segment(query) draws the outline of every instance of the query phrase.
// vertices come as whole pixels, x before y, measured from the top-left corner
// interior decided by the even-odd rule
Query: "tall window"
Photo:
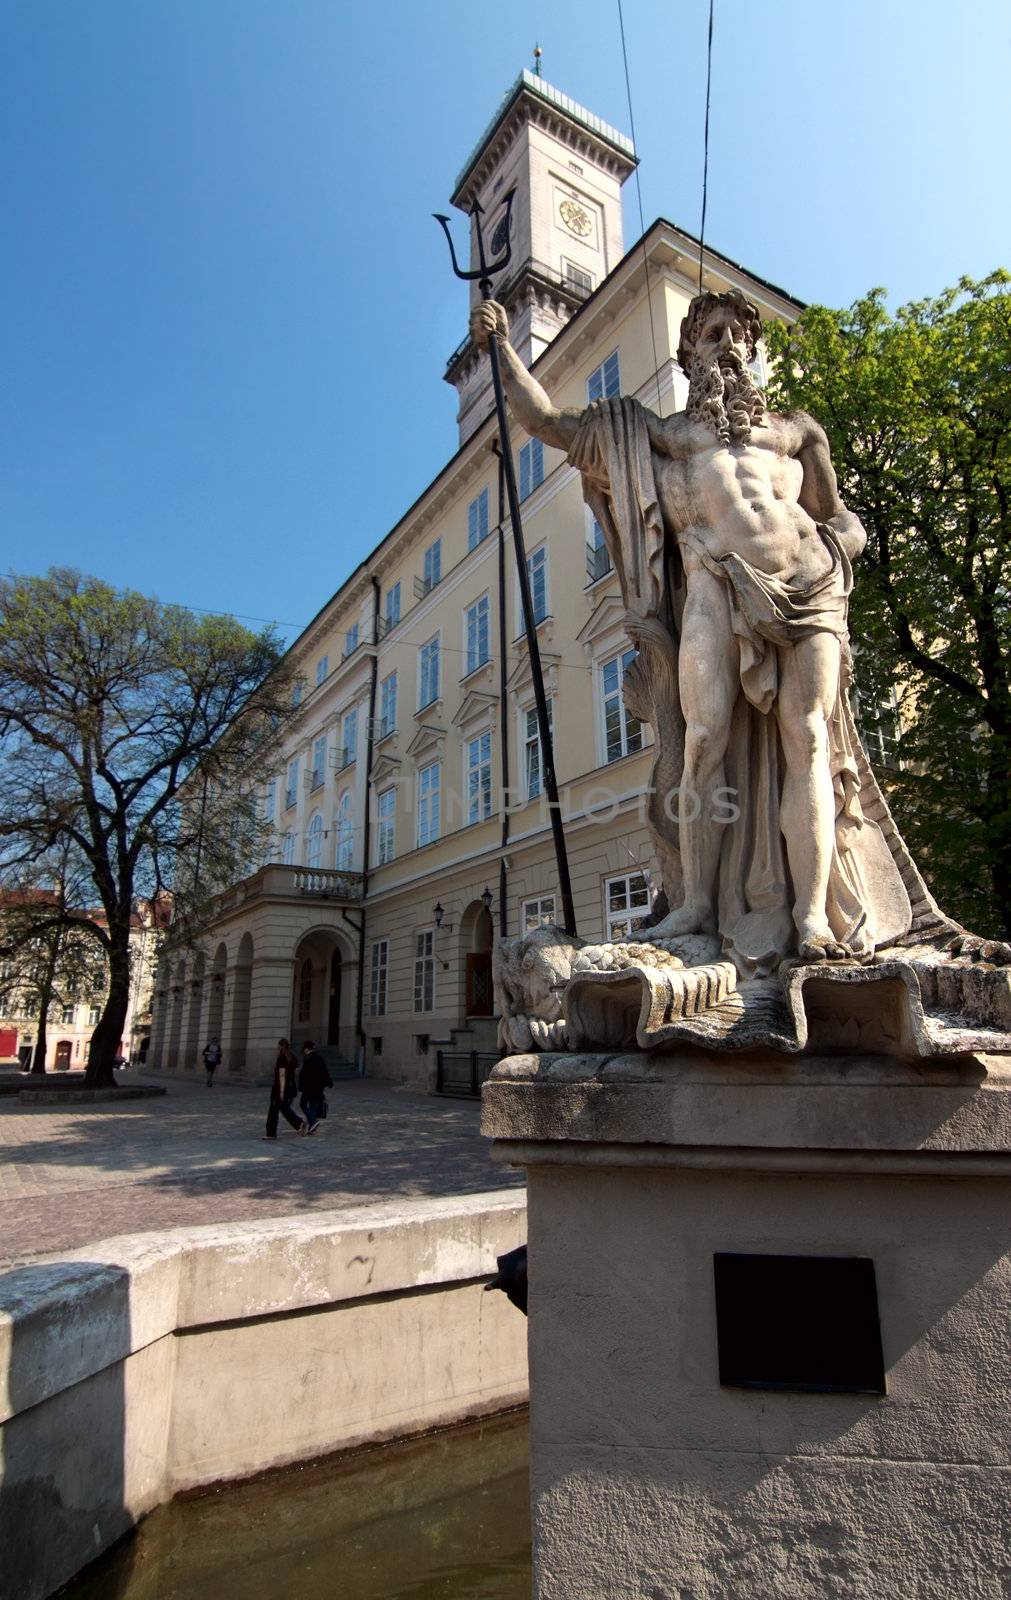
[[[370,995],[370,1011],[372,1016],[385,1016],[387,1007],[388,970],[389,962],[389,942],[387,938],[373,943],[372,947]]]
[[[605,906],[606,940],[611,941],[619,940],[641,927],[651,907],[651,896],[649,882],[644,872],[635,872],[607,879],[605,886]]]
[[[434,1007],[434,981],[435,973],[434,950],[434,929],[420,931],[416,936],[416,950],[414,970],[414,1012],[431,1012]]]
[[[468,505],[468,550],[474,550],[489,534],[489,496],[488,489],[484,488]]]
[[[401,614],[401,586],[399,580],[387,590],[385,601],[385,621],[387,629],[391,628],[399,622]]]
[[[548,613],[547,552],[547,545],[541,545],[527,556],[527,565],[534,622],[539,623],[544,620]]]
[[[605,540],[603,530],[596,518],[591,518],[591,525],[587,540],[587,576],[590,583],[595,582],[612,570],[612,564]]]
[[[310,959],[306,958],[300,965],[297,1001],[297,1021],[302,1024],[309,1022],[311,1015],[312,985],[312,964]]]
[[[489,598],[487,594],[466,609],[466,672],[469,674],[488,662],[490,656],[489,635],[489,619],[490,615]]]
[[[320,686],[328,675],[329,667],[328,655],[324,654],[317,662],[316,671],[316,685]]]
[[[441,581],[441,539],[437,539],[424,551],[423,568],[423,592],[427,594],[432,589]]]
[[[588,295],[592,291],[593,283],[592,275],[580,267],[569,261],[565,260],[563,264],[564,277],[568,286],[579,293]]]
[[[357,749],[358,711],[357,707],[353,707],[344,713],[341,726],[341,736],[339,752],[339,764],[341,768],[346,767],[356,760]]]
[[[350,789],[345,789],[340,795],[337,808],[336,845],[336,865],[338,871],[352,871],[353,860],[352,795]]]
[[[289,828],[282,837],[281,846],[281,858],[282,864],[290,866],[294,864],[295,844],[295,838],[293,830]]]
[[[381,740],[394,732],[397,726],[397,711],[398,683],[397,672],[393,671],[382,681],[380,691],[380,719],[378,736]]]
[[[525,499],[540,485],[544,477],[544,454],[542,442],[538,439],[530,439],[522,446],[519,454],[520,476],[519,492],[521,500]]]
[[[96,1005],[92,1005],[89,1009],[88,1022],[89,1026],[94,1027],[98,1025],[100,1014],[100,1008]]]
[[[633,752],[641,750],[643,745],[642,729],[639,720],[630,714],[625,707],[622,690],[625,673],[636,657],[636,651],[631,649],[603,664],[601,673],[606,762],[611,762]]]
[[[322,864],[322,853],[324,832],[322,815],[317,811],[310,820],[307,836],[306,849],[306,866],[311,869],[319,869]]]
[[[325,782],[327,738],[325,734],[315,740],[312,747],[311,789],[315,790]]]
[[[521,910],[521,925],[523,932],[530,932],[541,926],[553,924],[555,919],[555,896],[549,895],[534,898],[524,901]]]
[[[61,1009],[61,1021],[63,1025],[69,1026],[74,1024],[75,1008],[71,1003],[70,1005],[64,1005]]]
[[[301,703],[302,695],[302,683],[299,681],[293,685],[291,697],[292,704],[295,708]]]
[[[419,654],[419,710],[430,704],[439,698],[439,639],[438,635],[420,647]]]
[[[285,795],[285,803],[286,809],[294,806],[297,802],[298,792],[299,758],[295,757],[288,765]]]
[[[523,713],[525,729],[524,750],[527,799],[532,799],[541,793],[543,778],[543,768],[541,744],[539,733],[536,708],[531,706]],[[553,732],[553,701],[549,699],[547,703],[549,729]]]
[[[273,824],[275,816],[277,783],[275,779],[271,779],[266,786],[263,803],[263,820],[265,824]]]
[[[396,791],[393,787],[379,794],[377,802],[377,864],[381,866],[389,862],[394,858],[395,837],[395,813]]]
[[[587,378],[587,397],[589,402],[604,398],[618,395],[620,391],[620,372],[619,353],[615,349]]]
[[[426,845],[438,839],[440,830],[440,762],[434,762],[419,770],[417,782],[418,816],[417,842],[419,847]]]
[[[485,732],[467,742],[466,752],[467,814],[468,824],[483,820],[490,816],[492,808],[491,783],[491,732]]]

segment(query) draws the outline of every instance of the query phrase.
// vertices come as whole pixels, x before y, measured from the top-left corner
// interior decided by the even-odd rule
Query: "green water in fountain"
[[[530,1572],[526,1413],[457,1428],[440,1434],[278,1472],[252,1482],[181,1498],[152,1512],[127,1539],[61,1593],[72,1600],[290,1600],[530,1600]]]

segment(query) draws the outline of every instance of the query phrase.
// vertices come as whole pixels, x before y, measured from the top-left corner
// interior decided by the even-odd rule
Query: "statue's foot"
[[[801,928],[798,938],[798,956],[801,963],[813,963],[825,961],[841,961],[851,959],[850,954],[842,944],[838,942],[828,929],[809,929]]]
[[[686,904],[671,912],[658,923],[631,933],[627,942],[655,943],[659,940],[693,934],[714,934],[717,930],[715,914],[709,907]]]
[[[966,957],[973,960],[980,960],[998,965],[1011,965],[1011,944],[1004,941],[987,939],[967,933],[958,935],[950,941],[948,948],[952,955]]]

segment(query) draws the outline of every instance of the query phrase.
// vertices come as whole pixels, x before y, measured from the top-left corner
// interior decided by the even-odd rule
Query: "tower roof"
[[[456,180],[452,197],[452,204],[460,205],[464,202],[465,192],[481,159],[516,107],[528,96],[541,110],[549,110],[562,120],[566,121],[598,147],[605,147],[627,172],[638,162],[632,140],[577,103],[528,69],[524,69],[506,92],[498,109],[481,136]]]

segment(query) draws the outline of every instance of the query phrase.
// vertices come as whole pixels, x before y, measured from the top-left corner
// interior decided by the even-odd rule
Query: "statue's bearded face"
[[[744,323],[730,306],[718,305],[705,319],[694,333],[689,371],[688,417],[705,423],[725,443],[748,443],[754,425],[761,421],[765,410],[763,397],[749,369],[754,350],[749,333]]]

